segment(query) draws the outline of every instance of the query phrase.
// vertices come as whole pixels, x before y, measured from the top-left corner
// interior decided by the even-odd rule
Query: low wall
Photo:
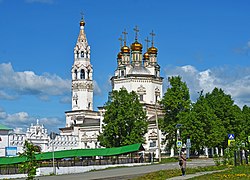
[[[80,166],[62,167],[56,168],[56,174],[59,175],[65,174],[82,173],[87,172],[93,170],[97,170],[104,169],[112,167],[121,167],[125,166],[127,167],[144,165],[151,164],[149,163],[131,163],[129,164],[120,164],[108,165],[104,165],[96,166],[98,165],[92,166]],[[37,171],[36,176],[52,175],[53,173],[53,167],[41,167],[43,168],[38,168]],[[0,175],[0,179],[12,179],[26,177],[28,176],[25,174],[16,174],[12,175]]]

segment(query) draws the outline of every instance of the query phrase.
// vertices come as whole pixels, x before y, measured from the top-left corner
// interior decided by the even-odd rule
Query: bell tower
[[[72,111],[77,110],[93,110],[93,80],[92,78],[93,70],[92,66],[90,62],[90,47],[88,44],[85,32],[84,30],[85,24],[85,23],[83,16],[80,22],[80,30],[78,38],[76,44],[74,48],[74,62],[71,70],[72,78]]]

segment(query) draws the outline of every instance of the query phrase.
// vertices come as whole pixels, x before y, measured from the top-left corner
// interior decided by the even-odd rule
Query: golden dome
[[[146,61],[147,60],[149,59],[149,55],[147,51],[146,53],[144,53],[143,57]]]
[[[80,22],[80,26],[84,26],[85,24],[85,23],[82,19]]]
[[[117,55],[117,59],[121,59],[122,57],[122,53],[120,51]]]
[[[124,46],[121,48],[121,52],[124,53],[130,53],[130,50],[128,46]]]
[[[151,54],[157,54],[158,50],[156,47],[151,47],[148,49],[148,53]]]
[[[134,41],[136,42],[132,43],[131,48],[132,51],[142,51],[142,44],[138,43],[140,42]]]

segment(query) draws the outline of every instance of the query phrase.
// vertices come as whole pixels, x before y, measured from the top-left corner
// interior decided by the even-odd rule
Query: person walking
[[[179,160],[179,164],[181,169],[182,175],[183,176],[185,176],[186,172],[186,157],[183,149],[180,153]]]

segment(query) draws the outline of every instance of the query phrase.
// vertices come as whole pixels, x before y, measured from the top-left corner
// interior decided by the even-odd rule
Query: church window
[[[140,101],[143,101],[143,94],[140,94],[139,97]]]
[[[90,77],[90,70],[88,70],[87,75],[88,80]]]
[[[143,85],[140,85],[140,87],[138,87],[137,92],[138,96],[139,94],[139,99],[140,101],[144,101],[143,98],[144,98],[143,95],[146,95],[146,89],[147,88],[143,87]]]
[[[84,53],[85,52],[81,51],[81,57],[84,57]]]
[[[85,79],[85,73],[83,69],[82,68],[80,75],[80,79]]]
[[[77,79],[77,70],[75,70],[74,74],[75,72],[75,79]]]
[[[156,141],[151,141],[150,143],[150,147],[156,147]]]
[[[121,77],[124,77],[124,70],[122,70],[121,73]]]
[[[90,101],[88,104],[88,109],[90,109],[91,103]]]

